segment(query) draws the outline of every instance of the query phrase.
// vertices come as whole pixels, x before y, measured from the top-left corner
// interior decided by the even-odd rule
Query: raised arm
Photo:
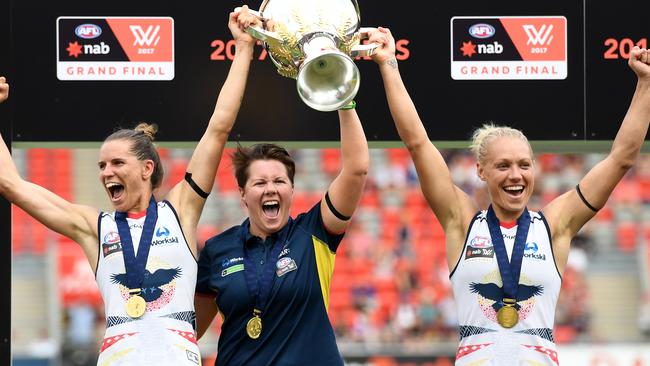
[[[194,188],[185,180],[178,183],[170,192],[168,196],[169,201],[176,207],[183,229],[192,248],[196,253],[195,232],[206,199],[199,195],[195,188],[206,193],[211,191],[219,163],[230,132],[236,119],[242,101],[253,52],[254,39],[243,31],[249,24],[260,21],[250,13],[245,5],[240,12],[234,12],[230,13],[228,26],[236,43],[236,52],[226,80],[219,94],[214,110],[204,134],[198,144],[187,167],[187,172],[191,173],[191,180],[196,184]]]
[[[636,47],[632,50],[628,65],[637,75],[636,88],[629,107],[613,143],[611,150],[607,157],[592,168],[582,179],[578,185],[585,201],[580,198],[577,189],[571,190],[551,202],[544,211],[549,221],[554,238],[554,242],[558,243],[560,253],[565,255],[559,258],[565,262],[570,240],[588,220],[592,218],[596,212],[588,207],[587,204],[596,209],[602,208],[617,184],[636,161],[645,138],[650,120],[650,51]]]
[[[97,236],[97,222],[99,211],[91,207],[73,204],[42,187],[24,180],[20,177],[6,144],[0,135],[0,194],[12,203],[16,205],[47,227],[59,233],[68,237],[81,245],[94,271],[98,253]],[[0,77],[0,103],[8,98],[9,86],[4,77]]]
[[[449,170],[443,157],[430,140],[416,109],[401,78],[395,54],[395,41],[388,28],[380,28],[369,33],[369,42],[375,42],[381,45],[373,57],[374,61],[378,64],[383,80],[389,107],[400,137],[406,146],[414,162],[419,179],[421,188],[425,198],[446,231],[448,255],[462,249],[464,238],[469,222],[475,213],[477,208],[471,199],[464,192],[454,185]]]
[[[338,175],[328,187],[328,196],[333,207],[329,208],[326,199],[321,200],[321,212],[324,224],[328,231],[333,234],[344,233],[350,221],[347,217],[351,217],[359,202],[363,191],[369,167],[369,154],[367,141],[359,117],[354,109],[338,110],[340,125],[341,147],[341,169]]]

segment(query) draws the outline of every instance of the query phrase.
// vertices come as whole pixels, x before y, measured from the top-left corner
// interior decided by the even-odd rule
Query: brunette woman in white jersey
[[[461,340],[456,356],[456,365],[558,365],[558,360],[552,333],[555,308],[572,238],[603,206],[618,182],[634,164],[644,141],[650,120],[650,55],[648,50],[634,47],[628,64],[638,77],[635,93],[608,155],[583,177],[576,188],[557,197],[539,212],[528,211],[527,205],[534,188],[534,163],[532,149],[526,137],[519,131],[511,128],[487,125],[475,131],[472,146],[477,162],[477,174],[487,185],[492,205],[482,212],[471,197],[454,184],[443,157],[431,142],[402,81],[395,56],[395,42],[388,28],[380,28],[371,32],[369,41],[382,44],[373,57],[379,66],[386,92],[389,106],[399,134],[409,151],[414,162],[425,198],[444,229],[446,236],[446,252],[458,313]]]
[[[236,42],[236,54],[208,125],[189,162],[185,179],[177,183],[162,200],[157,201],[152,193],[162,183],[163,169],[153,141],[155,130],[152,125],[142,124],[132,130],[119,130],[107,138],[101,146],[99,160],[99,178],[116,212],[102,213],[95,208],[71,203],[51,192],[20,177],[6,145],[0,142],[0,194],[51,229],[74,240],[82,247],[94,272],[104,301],[107,325],[97,365],[196,365],[201,363],[195,333],[194,296],[197,266],[196,228],[207,196],[211,189],[224,147],[239,110],[252,57],[254,41],[243,29],[250,23],[248,11],[244,8],[241,12],[231,13],[228,26]],[[0,78],[0,101],[6,99],[9,88],[4,78]]]

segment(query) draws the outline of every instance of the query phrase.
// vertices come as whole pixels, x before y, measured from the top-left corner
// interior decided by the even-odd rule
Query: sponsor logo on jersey
[[[236,264],[222,270],[221,276],[224,277],[225,277],[231,274],[245,270],[244,269],[244,264],[242,263],[238,264]]]
[[[471,240],[469,245],[473,247],[474,248],[485,248],[492,247],[491,239],[486,237],[478,236],[476,236]]]
[[[494,256],[494,251],[492,247],[488,248],[474,248],[470,246],[468,246],[465,253],[465,259],[482,258],[493,258]]]
[[[525,259],[526,258],[541,260],[545,261],[547,256],[543,253],[538,253],[539,249],[539,247],[537,243],[533,242],[528,242],[530,243],[526,243],[524,255]]]
[[[242,257],[235,257],[228,259],[224,259],[222,262],[222,269],[221,276],[224,277],[237,272],[244,270],[244,263],[240,263],[245,259]]]
[[[225,259],[222,262],[222,268],[224,268],[236,263],[242,262],[245,259],[242,257],[233,257],[235,258]]]
[[[163,226],[164,227],[159,227],[156,231],[155,235],[157,236],[155,237],[165,237],[169,236],[170,232],[171,231],[167,228]]]
[[[151,245],[160,245],[171,244],[175,244],[179,243],[179,238],[176,236],[172,237],[167,237],[160,239],[156,239],[152,240]]]
[[[516,234],[511,234],[501,233],[503,234],[503,238],[506,239],[511,240],[515,240]]]
[[[103,243],[102,246],[102,251],[105,258],[112,254],[114,254],[122,251],[121,241],[116,243]]]
[[[278,258],[280,258],[289,254],[290,252],[290,248],[287,248],[285,247],[278,256]]]
[[[465,259],[482,258],[493,258],[494,252],[493,245],[489,237],[477,236],[470,240],[470,242],[466,249],[465,254]]]
[[[163,226],[159,227],[158,227],[155,233],[155,237],[159,239],[153,239],[152,241],[152,245],[176,244],[180,242],[178,236],[176,236],[170,237],[170,230],[167,228]]]
[[[104,238],[103,242],[108,244],[121,242],[120,241],[120,238],[118,233],[114,231],[111,231],[104,236]]]
[[[279,259],[276,263],[276,269],[277,267],[276,273],[278,277],[280,277],[288,273],[297,269],[297,265],[295,261],[291,258],[287,257],[284,257]]]
[[[530,242],[525,244],[525,252],[529,252],[536,253],[539,249],[538,244],[534,242]]]
[[[200,365],[200,359],[199,355],[194,352],[191,351],[186,349],[187,359],[192,362],[193,362],[198,365]]]
[[[101,243],[102,252],[105,258],[112,254],[117,253],[122,251],[121,241],[118,233],[114,231],[111,231],[104,236],[102,244]]]

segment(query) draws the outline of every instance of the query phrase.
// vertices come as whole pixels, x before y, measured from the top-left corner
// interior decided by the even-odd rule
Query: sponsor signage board
[[[451,22],[451,77],[456,80],[534,80],[565,79],[567,75],[567,31],[565,16],[532,17],[506,16],[504,17],[452,17]]]
[[[62,16],[56,20],[57,48],[57,79],[62,80],[106,81],[113,80],[174,80],[174,23],[172,17],[70,17]]]

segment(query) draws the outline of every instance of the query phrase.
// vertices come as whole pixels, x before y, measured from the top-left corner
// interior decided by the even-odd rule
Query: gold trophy
[[[360,83],[360,73],[352,58],[359,56],[370,56],[379,45],[373,44],[364,45],[359,43],[366,35],[367,31],[360,27],[360,15],[357,0],[264,0],[259,11],[251,11],[262,20],[263,27],[255,26],[248,27],[246,31],[254,37],[262,41],[271,59],[280,75],[296,79],[299,97],[311,108],[321,111],[331,111],[336,110],[350,103],[358,91]]]

